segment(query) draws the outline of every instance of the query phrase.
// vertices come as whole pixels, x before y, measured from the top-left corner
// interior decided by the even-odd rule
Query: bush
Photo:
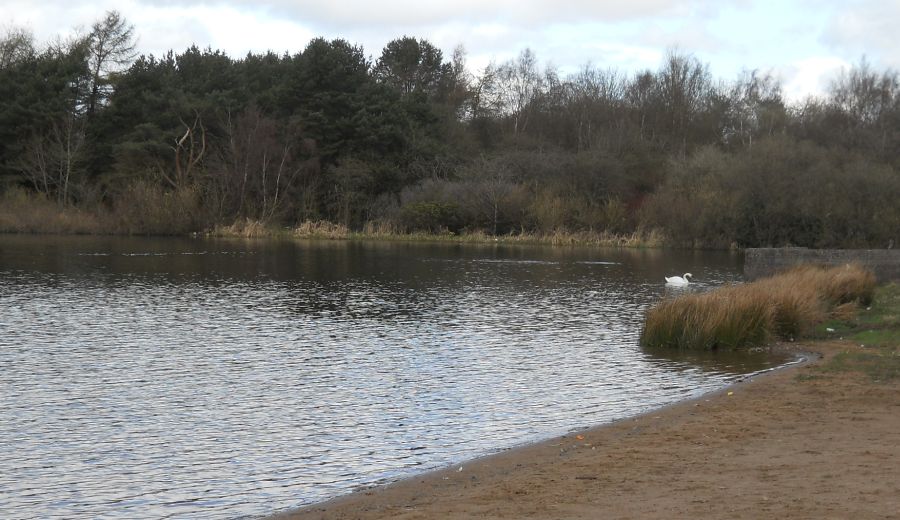
[[[884,247],[895,236],[900,222],[900,206],[893,202],[900,199],[900,177],[893,167],[872,163],[871,159],[843,150],[835,150],[781,136],[758,141],[753,148],[730,153],[711,147],[702,148],[686,159],[669,162],[666,179],[647,201],[642,216],[644,226],[661,228],[678,244],[724,247],[733,242],[742,247],[778,247],[782,246],[827,247]]]
[[[204,216],[201,198],[197,189],[193,187],[186,187],[175,190],[169,190],[145,181],[138,181],[131,184],[115,199],[114,216],[121,232],[132,234],[144,234],[171,235],[186,234],[204,229],[209,219]]]
[[[406,205],[401,208],[400,217],[402,226],[409,232],[422,231],[433,233],[448,231],[455,233],[459,232],[461,221],[458,205],[451,203],[429,202],[419,202]]]

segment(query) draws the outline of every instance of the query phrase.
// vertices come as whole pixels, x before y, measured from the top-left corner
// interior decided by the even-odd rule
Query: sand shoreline
[[[623,422],[635,420],[650,415],[655,415],[672,408],[686,407],[711,397],[726,393],[736,387],[758,377],[763,377],[780,371],[792,369],[818,360],[822,355],[811,351],[791,351],[795,358],[787,363],[746,375],[723,387],[698,396],[674,402],[633,415],[630,415],[595,425],[579,428],[574,428],[565,434],[523,443],[500,449],[499,451],[464,460],[444,466],[425,470],[421,473],[380,484],[360,486],[352,491],[332,498],[295,508],[273,515],[272,519],[289,519],[309,509],[326,509],[335,503],[339,503],[345,500],[354,500],[360,492],[371,496],[371,491],[394,486],[404,486],[439,473],[450,473],[468,465],[483,463],[491,464],[491,459],[514,453],[519,450],[537,447],[549,443],[557,443],[578,435],[611,427]],[[776,345],[775,349],[784,350],[784,348]]]
[[[900,396],[897,383],[873,384],[856,372],[821,375],[813,368],[823,360],[808,355],[806,361],[753,377],[704,396],[570,434],[508,450],[276,515],[280,519],[331,518],[641,518],[704,517],[758,518],[760,514],[799,518],[889,518],[900,509]],[[853,347],[844,343],[821,343],[809,347],[787,346],[794,353],[818,352],[826,359],[835,353]]]

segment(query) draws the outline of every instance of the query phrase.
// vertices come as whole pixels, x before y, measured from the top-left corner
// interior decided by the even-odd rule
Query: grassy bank
[[[648,311],[641,341],[644,346],[708,350],[722,348],[729,349],[762,345],[774,339],[793,340],[813,334],[816,326],[829,320],[852,320],[860,305],[870,305],[874,294],[875,280],[872,274],[858,266],[849,265],[827,269],[809,266],[799,267],[788,272],[747,284],[725,287],[708,293],[687,295],[663,301]]]
[[[366,240],[432,242],[529,244],[537,245],[648,248],[663,247],[666,243],[664,237],[657,231],[623,234],[604,232],[575,232],[559,230],[549,233],[522,232],[502,235],[491,235],[481,230],[453,233],[406,232],[396,227],[382,223],[369,223],[358,231],[352,231],[346,226],[325,221],[305,221],[293,228],[273,227],[254,220],[240,220],[229,226],[217,226],[208,234],[219,237],[320,239],[339,240]]]
[[[831,319],[820,324],[814,329],[813,337],[824,339],[839,339],[850,343],[849,348],[835,355],[811,375],[803,375],[806,379],[850,371],[864,372],[873,382],[887,382],[900,379],[900,284],[892,283],[876,288],[873,304],[860,311],[856,316]]]
[[[56,202],[40,195],[20,190],[8,190],[0,196],[0,233],[123,235],[177,235],[198,234],[217,237],[248,238],[408,241],[425,242],[492,243],[641,248],[655,248],[667,245],[665,237],[657,230],[642,231],[631,233],[614,233],[606,231],[570,231],[561,229],[545,233],[523,231],[495,236],[479,229],[457,233],[445,232],[410,232],[389,222],[369,222],[360,230],[351,230],[348,226],[323,220],[302,222],[293,227],[280,226],[254,219],[239,219],[228,225],[223,224],[209,225],[214,219],[205,213],[195,193],[188,189],[171,193],[137,184],[129,193],[127,202],[107,208],[97,204],[88,209]]]

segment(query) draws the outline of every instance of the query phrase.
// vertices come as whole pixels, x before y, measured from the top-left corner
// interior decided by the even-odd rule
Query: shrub
[[[447,230],[455,233],[459,231],[460,225],[459,209],[456,204],[435,202],[416,202],[403,206],[400,213],[401,223],[408,231],[425,231],[433,233]]]
[[[113,214],[118,223],[117,228],[125,233],[136,234],[179,235],[204,229],[209,219],[205,217],[200,194],[198,188],[190,186],[172,190],[144,181],[137,181],[127,187],[116,200]]]

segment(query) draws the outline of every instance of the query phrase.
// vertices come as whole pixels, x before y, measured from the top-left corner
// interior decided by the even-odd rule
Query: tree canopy
[[[589,65],[569,76],[542,65],[533,49],[474,73],[467,70],[461,45],[449,57],[426,39],[404,36],[389,42],[372,63],[361,46],[339,39],[314,38],[297,54],[251,53],[237,59],[217,50],[193,46],[159,56],[135,54],[136,29],[113,10],[100,18],[83,38],[38,44],[27,30],[12,28],[0,37],[0,191],[24,190],[64,205],[130,215],[157,202],[175,222],[134,220],[129,232],[182,232],[247,218],[288,225],[307,219],[324,219],[358,228],[374,222],[399,230],[517,232],[587,231],[625,233],[658,228],[675,244],[718,246],[880,246],[900,236],[900,79],[895,71],[877,71],[864,59],[837,78],[826,96],[792,103],[784,97],[779,81],[763,71],[747,71],[731,81],[713,78],[707,66],[689,53],[670,51],[657,69],[631,73]]]

